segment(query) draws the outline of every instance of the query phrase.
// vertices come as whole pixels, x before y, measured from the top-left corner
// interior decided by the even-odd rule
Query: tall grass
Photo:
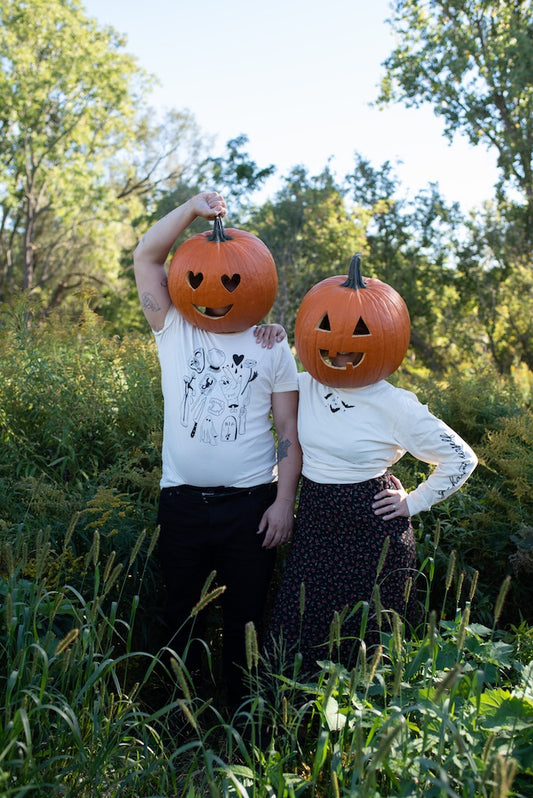
[[[119,569],[100,551],[97,535],[82,568],[93,571],[91,595],[63,583],[50,590],[43,582],[45,556],[50,540],[44,533],[33,579],[23,577],[30,554],[22,532],[2,550],[2,618],[0,637],[1,676],[0,795],[27,796],[225,796],[486,796],[529,795],[533,776],[533,661],[523,661],[511,638],[505,639],[494,629],[507,586],[504,582],[491,629],[472,621],[474,595],[468,598],[452,620],[443,620],[432,610],[417,630],[407,630],[400,616],[383,611],[380,645],[369,653],[362,642],[355,667],[349,672],[333,660],[323,662],[315,680],[299,681],[297,660],[292,669],[263,661],[253,627],[246,629],[249,696],[232,719],[210,698],[199,698],[183,652],[166,647],[152,654],[134,648],[138,599],[121,586],[132,579],[132,568],[141,548],[131,554],[127,569]],[[153,684],[162,676],[171,690],[165,705],[150,707]],[[204,611],[221,590],[208,584],[193,614]],[[135,576],[139,588],[147,564]],[[148,561],[156,540],[149,540]]]

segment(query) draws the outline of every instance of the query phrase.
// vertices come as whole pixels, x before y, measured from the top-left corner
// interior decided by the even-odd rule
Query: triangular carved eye
[[[190,270],[187,274],[187,279],[189,284],[191,288],[196,289],[199,287],[203,280],[203,276],[202,272],[195,274]]]
[[[318,329],[329,331],[331,331],[330,323],[328,314],[326,313],[322,318],[318,326]]]
[[[369,331],[367,326],[361,316],[359,319],[355,327],[353,334],[355,336],[359,336],[370,335],[370,331]]]
[[[241,279],[239,274],[234,274],[230,277],[229,275],[224,275],[220,278],[223,285],[228,292],[233,292],[237,288],[239,284]]]

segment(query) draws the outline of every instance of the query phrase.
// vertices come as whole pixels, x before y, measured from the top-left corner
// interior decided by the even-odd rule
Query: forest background
[[[362,252],[363,273],[391,284],[406,299],[413,328],[408,355],[393,381],[413,391],[473,446],[481,463],[462,493],[416,520],[420,561],[432,560],[436,575],[431,584],[430,607],[442,607],[442,619],[454,618],[463,597],[476,590],[475,619],[491,628],[502,582],[507,575],[505,605],[497,612],[498,628],[532,659],[533,589],[533,423],[531,400],[533,361],[532,271],[533,229],[533,22],[530,2],[396,0],[391,22],[400,42],[387,58],[378,103],[431,104],[450,137],[459,133],[497,153],[498,182],[492,198],[466,214],[431,184],[412,197],[405,192],[390,162],[376,165],[356,154],[352,172],[339,178],[326,163],[317,175],[298,165],[281,177],[279,189],[269,199],[255,200],[275,166],[258,164],[248,155],[245,132],[228,141],[222,157],[212,157],[192,114],[175,108],[159,118],[150,107],[151,79],[125,50],[120,34],[93,21],[75,0],[0,0],[0,440],[0,518],[2,594],[7,601],[13,589],[41,597],[69,582],[82,595],[99,583],[98,557],[107,558],[106,584],[118,603],[118,565],[131,571],[120,591],[120,602],[137,599],[136,639],[151,650],[157,642],[161,595],[155,559],[135,560],[152,549],[160,463],[162,408],[156,350],[139,308],[132,270],[132,250],[153,221],[198,191],[215,185],[231,207],[231,224],[257,234],[272,251],[278,268],[279,290],[270,318],[285,325],[291,343],[295,317],[302,295],[323,277],[345,273],[353,252]],[[408,490],[425,474],[423,466],[405,457],[396,470]],[[2,656],[8,659],[12,621],[8,619]],[[205,223],[195,223],[186,235],[205,229]],[[66,628],[55,628],[48,618],[58,640]]]

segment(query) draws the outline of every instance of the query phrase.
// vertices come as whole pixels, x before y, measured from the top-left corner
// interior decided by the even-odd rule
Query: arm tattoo
[[[288,450],[292,442],[288,439],[281,439],[278,441],[277,454],[277,460],[278,464],[283,459],[288,456]]]
[[[162,310],[155,297],[149,293],[143,293],[141,297],[141,305],[143,310],[147,310],[155,312]]]

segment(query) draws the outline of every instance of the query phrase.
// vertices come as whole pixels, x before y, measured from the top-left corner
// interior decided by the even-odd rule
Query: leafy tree
[[[127,119],[134,115],[130,85],[136,69],[132,58],[118,53],[121,42],[112,31],[102,31],[84,17],[78,4],[62,0],[38,1],[30,5],[19,0],[1,0],[0,41],[2,56],[0,79],[0,100],[2,215],[2,274],[5,293],[10,286],[33,291],[51,279],[68,260],[73,247],[73,230],[89,220],[109,200],[103,159],[123,144]],[[78,241],[76,259],[83,244]]]
[[[476,317],[476,324],[470,328],[469,345],[471,352],[479,354],[483,349],[489,353],[495,366],[500,374],[508,374],[522,362],[533,371],[533,320],[531,316],[531,304],[533,297],[533,276],[528,249],[515,239],[520,227],[513,224],[512,207],[507,206],[503,208],[488,204],[485,208],[470,217],[467,223],[465,236],[457,249],[457,286],[463,301],[463,317],[469,305]]]
[[[447,137],[463,132],[474,145],[481,144],[497,149],[500,178],[494,204],[471,216],[464,237],[457,244],[451,263],[456,266],[459,274],[460,304],[454,304],[464,332],[465,351],[474,357],[487,352],[500,373],[507,373],[518,362],[533,365],[533,332],[530,309],[533,287],[531,264],[533,252],[533,83],[533,20],[531,0],[517,0],[511,3],[500,0],[395,0],[391,24],[400,42],[385,62],[386,71],[379,100],[383,103],[398,100],[415,107],[427,102],[444,121]]]
[[[439,373],[445,373],[458,357],[458,322],[462,314],[455,285],[456,277],[449,264],[453,253],[453,243],[462,218],[457,205],[447,206],[435,185],[431,185],[411,200],[401,195],[399,183],[388,161],[378,169],[357,155],[353,172],[346,177],[354,201],[366,210],[370,220],[367,232],[368,265],[365,273],[389,283],[401,294],[408,306],[411,319],[411,356]]]
[[[191,140],[190,149],[197,147],[195,130],[188,115],[173,113],[159,127],[144,110],[150,81],[131,56],[123,52],[124,40],[111,28],[100,28],[95,21],[87,18],[77,0],[0,0],[0,261],[0,299],[7,301],[22,290],[40,298],[49,310],[89,280],[100,290],[120,275],[120,252],[133,244],[132,220],[145,211],[140,198],[184,170],[177,163],[188,130]]]
[[[150,108],[138,119],[134,140],[129,149],[117,154],[110,165],[110,187],[116,199],[108,210],[107,221],[102,222],[103,227],[108,224],[123,231],[123,237],[115,240],[118,266],[115,279],[109,280],[93,294],[91,307],[105,317],[116,333],[121,333],[125,330],[146,330],[145,318],[139,311],[138,297],[132,266],[132,250],[151,223],[200,190],[202,169],[209,140],[199,129],[194,117],[187,111],[170,110],[159,120]],[[198,232],[206,227],[198,225]]]
[[[251,204],[250,195],[257,191],[274,172],[274,166],[259,167],[244,149],[248,140],[246,136],[242,135],[227,142],[225,153],[217,158],[200,156],[210,142],[205,142],[201,149],[197,149],[189,168],[184,169],[176,175],[173,181],[165,180],[161,186],[152,186],[150,212],[148,219],[143,219],[143,224],[151,224],[188,199],[195,193],[210,188],[221,191],[227,203],[229,226],[238,225],[248,214]],[[206,220],[199,219],[192,223],[178,241],[178,244],[195,233],[206,229]]]
[[[304,167],[298,166],[292,169],[277,194],[252,213],[248,229],[257,234],[267,245],[273,254],[277,266],[279,282],[278,294],[272,315],[274,319],[285,326],[291,338],[296,315],[302,296],[317,282],[335,274],[347,274],[350,259],[356,251],[365,249],[365,229],[370,214],[362,209],[348,206],[345,197],[346,190],[338,184],[328,167],[317,176],[310,176]]]
[[[152,210],[163,194],[174,189],[176,183],[193,183],[197,180],[209,141],[202,132],[192,114],[188,111],[168,110],[161,119],[155,117],[153,108],[148,108],[135,119],[134,140],[123,153],[115,153],[111,165],[110,178],[114,186],[119,201],[134,196],[140,196],[148,213]]]
[[[257,163],[251,159],[248,153],[243,149],[248,141],[248,137],[242,134],[228,141],[226,145],[226,153],[219,157],[206,159],[202,166],[206,179],[210,179],[213,186],[224,194],[231,216],[246,215],[250,208],[251,202],[250,195],[257,191],[275,171],[274,164],[266,167],[258,167]]]
[[[393,8],[392,27],[400,42],[385,62],[387,73],[382,83],[380,101],[385,102],[401,100],[409,106],[417,107],[426,102],[432,105],[436,114],[444,120],[446,133],[451,139],[456,132],[464,133],[473,145],[483,144],[497,149],[503,184],[519,190],[526,203],[526,221],[530,239],[533,235],[533,85],[531,79],[533,72],[533,21],[531,0],[396,0]]]

